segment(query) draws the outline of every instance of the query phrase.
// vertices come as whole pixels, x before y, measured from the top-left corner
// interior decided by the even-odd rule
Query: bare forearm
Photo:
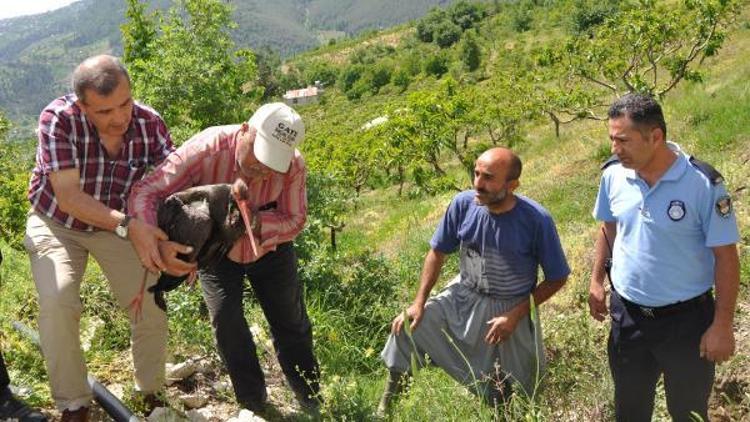
[[[567,277],[563,279],[552,281],[545,281],[539,284],[533,291],[531,295],[533,297],[535,305],[538,306],[545,302],[560,290],[565,284],[567,280]],[[512,311],[515,313],[518,318],[525,316],[530,312],[530,302],[528,298],[514,307]]]
[[[423,306],[426,302],[431,291],[438,279],[445,259],[445,254],[431,249],[428,253],[424,263],[423,269],[420,280],[420,286],[414,301],[414,303]]]
[[[736,247],[733,243],[730,245],[714,248],[716,261],[715,262],[715,290],[716,302],[714,319],[714,323],[730,327],[732,326],[739,286],[739,259]]]
[[[611,255],[609,242],[613,242],[616,235],[616,227],[614,223],[603,223],[599,230],[596,238],[594,260],[591,277],[591,284],[603,285],[606,274],[605,267],[605,262]]]
[[[79,190],[67,193],[58,199],[58,204],[63,211],[77,219],[104,230],[113,231],[124,216],[123,212],[109,208],[86,193]]]

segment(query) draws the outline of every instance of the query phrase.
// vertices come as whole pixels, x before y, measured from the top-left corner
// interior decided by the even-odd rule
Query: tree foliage
[[[416,36],[420,41],[428,43],[434,42],[442,48],[447,48],[459,41],[463,32],[475,26],[486,14],[485,10],[480,5],[473,3],[469,3],[463,0],[456,3],[447,9],[441,8],[434,8],[423,18],[418,21],[416,27]]]
[[[469,71],[473,71],[477,69],[481,62],[481,51],[475,35],[471,32],[467,32],[460,46],[459,53],[460,58],[464,65]]]
[[[603,4],[599,6],[611,11],[604,17],[598,13],[576,18],[581,20],[579,29],[586,29],[586,34],[576,34],[569,37],[561,49],[559,45],[550,45],[535,54],[537,67],[533,76],[539,84],[536,94],[536,105],[554,122],[557,135],[561,125],[581,119],[603,119],[603,108],[614,98],[629,92],[644,92],[662,98],[683,80],[702,81],[702,73],[699,69],[704,60],[717,52],[725,40],[727,29],[738,13],[738,3],[732,0],[683,0],[668,3],[650,0],[619,3],[619,10]]]
[[[256,85],[257,71],[254,55],[250,50],[236,49],[229,32],[234,26],[229,6],[219,0],[178,0],[165,16],[144,14],[144,5],[137,0],[128,0],[128,22],[122,26],[126,62],[130,67],[135,97],[147,103],[161,112],[177,140],[184,140],[192,133],[208,126],[245,120],[254,103],[263,93],[264,89]]]
[[[640,0],[611,16],[593,30],[591,37],[572,37],[567,43],[560,57],[561,64],[574,76],[584,80],[615,95],[636,91],[649,93],[661,97],[670,91],[682,80],[701,81],[702,75],[698,68],[706,58],[714,55],[724,42],[728,25],[733,21],[738,11],[737,2],[730,0],[682,0],[678,2],[668,3],[651,0]]]
[[[33,142],[14,142],[6,138],[12,125],[0,110],[0,237],[6,241],[15,248],[21,249],[27,211],[30,204],[26,198],[29,179],[29,172],[33,164],[33,149],[29,147]]]

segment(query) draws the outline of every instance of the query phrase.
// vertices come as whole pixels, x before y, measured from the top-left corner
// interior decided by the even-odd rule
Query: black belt
[[[650,318],[658,318],[683,312],[693,308],[712,299],[713,297],[711,288],[709,290],[698,296],[684,301],[659,307],[648,307],[631,302],[619,295],[622,301],[630,311],[634,310],[644,316]]]

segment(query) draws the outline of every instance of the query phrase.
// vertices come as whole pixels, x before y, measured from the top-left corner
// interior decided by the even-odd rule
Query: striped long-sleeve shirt
[[[240,125],[228,125],[208,128],[194,136],[166,158],[164,162],[145,178],[134,186],[129,201],[129,208],[134,216],[156,226],[156,214],[159,202],[171,194],[195,186],[222,183],[233,183],[240,175],[237,165],[236,143]],[[307,211],[306,188],[306,167],[302,157],[296,149],[289,171],[284,174],[273,172],[263,179],[245,180],[248,184],[249,203],[255,210],[275,201],[277,207],[256,212],[260,222],[260,236],[256,238],[258,248],[257,255],[253,253],[249,236],[243,236],[229,252],[228,257],[235,262],[246,263],[255,261],[268,252],[275,250],[277,245],[293,240],[304,227]]]
[[[35,212],[48,216],[61,225],[74,230],[91,231],[94,227],[60,210],[49,177],[50,173],[75,168],[79,169],[81,190],[110,208],[126,212],[127,198],[134,183],[141,179],[148,169],[157,165],[174,149],[167,126],[155,110],[138,103],[134,103],[132,118],[125,136],[124,143],[117,157],[108,156],[93,124],[76,104],[77,97],[72,94],[53,100],[42,112],[39,121],[36,163],[30,181],[28,198]]]

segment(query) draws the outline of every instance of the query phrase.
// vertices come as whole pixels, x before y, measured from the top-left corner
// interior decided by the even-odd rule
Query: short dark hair
[[[512,153],[510,163],[509,169],[506,177],[506,181],[518,180],[520,178],[522,171],[522,163],[519,157],[514,153]]]
[[[119,84],[123,78],[130,84],[130,78],[126,68],[119,59],[113,56],[103,55],[93,57],[86,60],[77,67],[73,73],[72,78],[72,88],[79,100],[85,102],[85,94],[87,90],[92,90],[96,93],[103,96],[110,95]]]
[[[666,124],[661,106],[652,95],[637,93],[628,93],[615,101],[610,107],[608,113],[608,118],[611,119],[623,117],[629,117],[634,124],[640,129],[652,129],[657,127],[661,129],[666,140],[667,131]]]

